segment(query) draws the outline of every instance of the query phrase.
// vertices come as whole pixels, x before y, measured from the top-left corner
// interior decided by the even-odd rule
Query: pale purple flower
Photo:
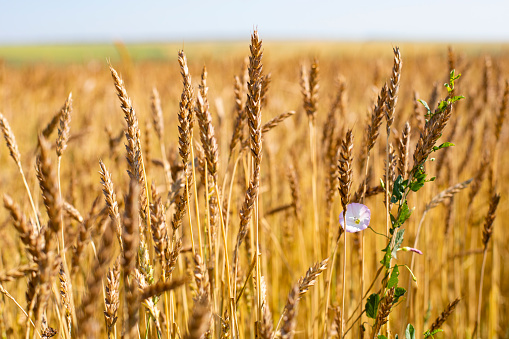
[[[399,249],[402,251],[408,251],[416,253],[421,255],[424,253],[418,249],[410,247],[404,247]]]
[[[346,231],[350,233],[355,233],[361,231],[365,229],[369,226],[370,221],[371,213],[368,207],[362,204],[358,203],[352,203],[347,205],[346,218]],[[339,219],[340,225],[345,228],[343,216],[343,213],[341,213]]]

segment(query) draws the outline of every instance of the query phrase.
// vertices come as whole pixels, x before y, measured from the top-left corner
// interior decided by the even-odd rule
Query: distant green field
[[[236,56],[248,53],[249,39],[246,43],[236,42],[217,42],[195,43],[157,43],[135,44],[85,44],[47,45],[17,46],[0,46],[0,58],[10,63],[32,63],[36,62],[66,63],[87,62],[93,60],[101,60],[110,59],[114,61],[124,57],[127,57],[134,61],[155,60],[166,60],[175,57],[179,49],[184,49],[188,57],[195,56],[208,56],[214,58],[221,58],[225,56]]]
[[[71,63],[110,59],[114,61],[124,57],[134,61],[155,60],[166,60],[174,58],[178,50],[184,48],[188,57],[217,59],[238,57],[248,54],[249,38],[244,41],[240,42],[218,42],[214,41],[202,42],[123,44],[80,44],[12,46],[0,46],[0,59],[15,64],[44,62],[57,63]],[[492,55],[509,52],[509,44],[448,43],[422,43],[372,42],[338,42],[322,41],[286,42],[270,41],[264,43],[265,51],[271,58],[288,57],[293,55],[328,56],[354,55],[361,57],[368,57],[372,52],[389,51],[392,46],[399,45],[406,55],[417,53],[424,54],[442,53],[449,45],[453,45],[456,50],[473,55],[488,53]]]

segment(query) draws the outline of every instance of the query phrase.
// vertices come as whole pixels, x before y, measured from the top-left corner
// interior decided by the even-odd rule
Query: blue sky
[[[227,40],[245,39],[256,26],[262,37],[266,39],[380,40],[433,41],[498,41],[509,42],[509,1],[491,0],[480,1],[464,0],[440,1],[436,0],[420,1],[382,0],[336,1],[285,1],[267,0],[207,1],[203,0],[187,1],[130,1],[109,0],[69,1],[53,1],[49,0],[29,1],[4,1],[0,8],[0,44],[66,43],[71,42],[109,42],[119,40],[127,42],[154,41]]]

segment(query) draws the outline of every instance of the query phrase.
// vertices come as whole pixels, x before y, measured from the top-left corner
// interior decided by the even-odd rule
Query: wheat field
[[[4,208],[0,209],[0,335],[5,338],[393,338],[509,338],[508,273],[503,261],[509,257],[509,234],[503,225],[507,217],[509,134],[505,121],[509,97],[509,54],[504,50],[459,46],[424,48],[386,44],[370,49],[320,50],[325,44],[285,50],[263,42],[256,30],[240,52],[218,51],[203,53],[194,45],[191,58],[183,49],[157,60],[133,59],[124,45],[116,46],[121,58],[59,64],[44,62],[0,62],[0,127],[6,143],[0,147],[0,186]],[[354,213],[358,209],[370,212],[369,227],[356,233],[344,232],[339,219],[356,226],[366,221]]]

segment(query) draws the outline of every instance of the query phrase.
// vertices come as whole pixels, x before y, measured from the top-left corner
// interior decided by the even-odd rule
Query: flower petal
[[[365,229],[369,226],[371,213],[368,207],[362,204],[358,203],[352,203],[347,205],[346,218],[346,229],[344,224],[345,224],[343,213],[340,214],[339,220],[340,224],[347,232],[351,233],[355,233],[361,231]]]
[[[346,231],[350,233],[355,233],[366,229],[369,225],[371,218],[371,212],[367,206],[362,204],[356,203],[352,203],[347,206],[346,213]],[[345,229],[345,221],[342,212],[339,217],[339,222],[341,226]]]

